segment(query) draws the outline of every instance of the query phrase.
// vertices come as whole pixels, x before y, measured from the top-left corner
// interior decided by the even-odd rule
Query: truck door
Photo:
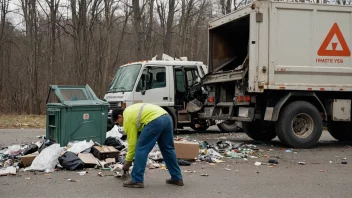
[[[170,100],[173,98],[170,98],[170,81],[167,79],[170,79],[170,68],[165,66],[147,66],[144,70],[141,76],[134,95],[135,100],[141,99],[145,103],[150,103],[155,104],[161,106],[170,106]]]

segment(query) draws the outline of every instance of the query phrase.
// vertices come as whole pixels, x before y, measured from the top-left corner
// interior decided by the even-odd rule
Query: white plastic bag
[[[85,140],[83,141],[77,142],[73,144],[74,145],[67,150],[68,151],[78,154],[79,153],[80,153],[85,150],[92,147],[94,144],[94,143],[91,139],[90,142],[88,142]]]
[[[8,147],[7,151],[4,153],[6,154],[15,156],[20,154],[21,152],[21,146],[19,145],[15,145]]]
[[[163,159],[163,157],[160,151],[157,151],[149,153],[148,158],[152,159],[153,160],[159,160]]]
[[[219,159],[223,158],[223,156],[213,149],[208,149],[208,151],[207,151],[210,157],[212,158]]]
[[[62,150],[59,144],[54,144],[46,148],[35,158],[30,167],[26,168],[25,171],[31,170],[44,171],[48,173],[49,172],[53,172],[56,165],[59,164],[58,158],[60,157]]]
[[[106,133],[106,138],[110,137],[114,137],[120,139],[122,137],[122,133],[120,132],[124,132],[123,127],[122,127],[115,125],[111,130]]]

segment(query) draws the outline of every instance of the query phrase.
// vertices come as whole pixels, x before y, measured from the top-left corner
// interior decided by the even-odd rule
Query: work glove
[[[125,171],[129,171],[130,168],[132,164],[132,162],[130,162],[126,161],[124,164],[122,169]]]

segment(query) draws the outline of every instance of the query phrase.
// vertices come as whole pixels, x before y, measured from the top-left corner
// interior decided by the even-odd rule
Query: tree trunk
[[[171,51],[172,33],[172,27],[174,18],[175,10],[175,0],[169,0],[169,10],[167,22],[166,27],[166,33],[164,43],[164,53],[171,55]]]
[[[134,19],[133,24],[134,22],[135,36],[135,46],[136,58],[139,62],[140,59],[141,61],[143,57],[142,52],[143,36],[142,25],[141,27],[142,22],[140,9],[139,4],[139,0],[132,0],[133,2],[133,11]]]

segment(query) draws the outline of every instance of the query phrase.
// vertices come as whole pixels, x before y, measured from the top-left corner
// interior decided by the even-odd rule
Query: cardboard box
[[[119,151],[117,150],[112,146],[94,146],[93,149],[93,154],[96,158],[100,160],[104,160],[108,158],[118,158],[119,154]]]
[[[92,165],[99,165],[98,160],[98,159],[94,157],[91,153],[79,153],[78,156],[85,164]]]
[[[36,152],[35,153],[23,156],[18,157],[21,159],[21,162],[24,167],[29,167],[33,161],[39,154],[40,153]]]
[[[194,160],[198,158],[199,152],[199,144],[198,142],[180,141],[174,141],[175,148],[176,152],[176,157],[179,159],[183,159]]]

